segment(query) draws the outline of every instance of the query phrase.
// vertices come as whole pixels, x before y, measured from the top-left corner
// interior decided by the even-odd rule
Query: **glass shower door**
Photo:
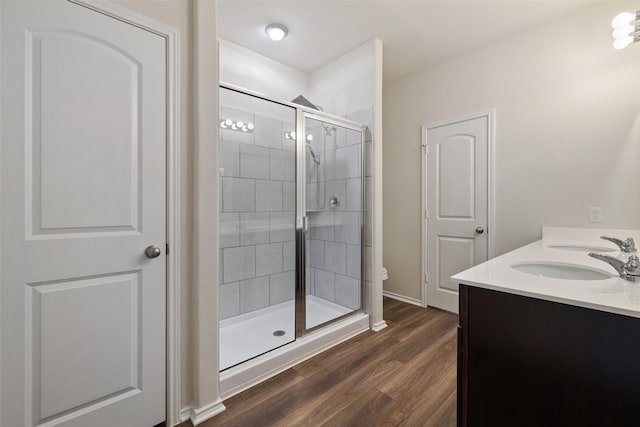
[[[362,309],[364,200],[363,129],[360,124],[255,94],[245,93],[238,88],[221,86],[220,135],[219,158],[220,169],[219,232],[220,258],[219,262],[220,370],[225,370],[291,342],[308,332]]]
[[[363,129],[355,123],[343,122],[305,113],[304,122],[305,211],[307,230],[305,237],[306,268],[305,273],[306,288],[305,303],[305,330],[311,330],[362,308],[363,211]]]
[[[221,87],[219,170],[221,183],[219,204],[220,264],[219,304],[220,326],[220,370],[226,369],[295,340],[295,283],[296,253],[295,249],[296,141],[295,135],[296,109],[268,99]]]

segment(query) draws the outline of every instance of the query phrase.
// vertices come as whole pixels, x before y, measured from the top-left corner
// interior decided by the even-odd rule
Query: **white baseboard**
[[[218,398],[218,400],[210,404],[198,409],[194,409],[193,407],[186,407],[181,410],[180,414],[180,418],[181,422],[186,422],[184,421],[190,420],[193,426],[196,426],[226,410],[226,408],[223,404],[222,400]]]
[[[189,406],[190,407],[185,407],[181,409],[179,417],[180,417],[180,423],[182,423],[190,419],[193,409]]]
[[[386,321],[382,320],[382,321],[372,324],[371,325],[371,330],[375,332],[378,332],[388,327]]]
[[[384,296],[400,301],[421,307],[424,307],[421,300],[400,295],[389,291],[384,291],[383,289],[383,296]]]

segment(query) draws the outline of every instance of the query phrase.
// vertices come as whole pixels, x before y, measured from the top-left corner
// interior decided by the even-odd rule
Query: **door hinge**
[[[423,146],[425,149],[425,154],[429,154],[429,146],[425,143],[424,142]]]
[[[166,256],[170,255],[169,254],[169,245],[168,243],[164,246],[166,246],[165,251]]]
[[[424,214],[424,218],[427,219],[429,218],[429,214],[428,209],[425,209]]]
[[[429,279],[428,281],[428,274],[425,274],[424,279],[425,283],[428,283]]]

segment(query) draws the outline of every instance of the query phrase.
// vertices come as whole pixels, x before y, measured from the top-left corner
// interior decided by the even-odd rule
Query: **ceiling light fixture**
[[[283,39],[287,36],[288,32],[288,28],[281,24],[277,23],[273,23],[265,26],[265,31],[271,40],[275,41],[279,41]]]
[[[614,39],[613,43],[613,47],[617,49],[622,49],[635,42],[640,41],[640,10],[634,13],[628,12],[622,12],[614,17],[611,23],[613,29],[614,29],[612,34]]]

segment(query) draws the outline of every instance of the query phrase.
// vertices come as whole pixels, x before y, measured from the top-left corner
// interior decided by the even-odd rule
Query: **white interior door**
[[[426,242],[427,256],[426,263],[427,305],[458,313],[458,284],[450,279],[451,276],[486,260],[488,255],[488,224],[488,165],[489,115],[485,115],[474,118],[426,129]]]
[[[1,63],[0,233],[1,237],[0,292],[1,395],[0,426],[153,426],[165,420],[166,264],[165,252],[166,232],[165,160],[166,154],[166,51],[165,38],[69,1],[53,0],[42,2],[1,2]],[[145,257],[145,247],[156,245],[162,254],[155,258]]]

